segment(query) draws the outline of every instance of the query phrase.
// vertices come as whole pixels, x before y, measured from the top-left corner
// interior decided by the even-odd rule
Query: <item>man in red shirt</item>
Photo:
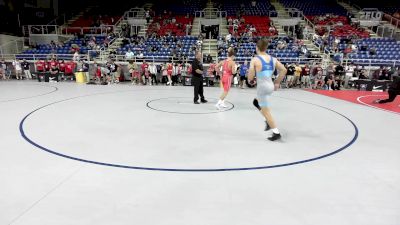
[[[41,73],[45,71],[45,62],[43,60],[39,60],[35,63],[36,67],[36,72]]]
[[[305,88],[309,88],[311,86],[311,82],[310,77],[311,70],[308,64],[306,64],[302,69],[301,86],[303,86],[303,84]]]
[[[58,67],[58,62],[54,59],[52,59],[49,64],[50,64],[50,68],[57,67]]]
[[[64,71],[65,76],[71,76],[71,80],[73,80],[74,74],[74,72],[76,65],[73,61],[69,61],[71,62],[66,62],[65,65],[65,73]]]
[[[172,63],[168,63],[167,66],[167,74],[168,80],[167,85],[168,85],[172,86],[172,77],[173,67]]]
[[[65,68],[66,66],[64,60],[60,60],[58,66],[59,64],[59,68],[60,72],[64,73],[65,72]]]
[[[145,60],[143,60],[143,64],[141,65],[142,77],[143,84],[146,84],[149,77],[149,72],[148,68],[149,66]]]

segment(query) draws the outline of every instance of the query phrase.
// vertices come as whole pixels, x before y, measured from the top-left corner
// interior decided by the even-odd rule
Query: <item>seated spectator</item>
[[[132,60],[134,58],[134,54],[131,49],[128,49],[128,50],[125,55],[125,59],[128,60]]]
[[[367,76],[367,71],[363,65],[359,73],[359,79],[369,79],[368,74]]]
[[[369,54],[372,56],[376,55],[376,51],[377,53],[376,48],[375,46],[369,49]]]

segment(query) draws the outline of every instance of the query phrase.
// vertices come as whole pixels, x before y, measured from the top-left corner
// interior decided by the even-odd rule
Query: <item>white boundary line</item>
[[[359,96],[357,99],[358,102],[363,105],[373,108],[388,112],[400,115],[400,113],[384,109],[368,104],[360,100],[362,99],[362,98],[374,96],[376,97],[380,97],[384,96],[387,97],[387,95],[366,95],[362,96]]]

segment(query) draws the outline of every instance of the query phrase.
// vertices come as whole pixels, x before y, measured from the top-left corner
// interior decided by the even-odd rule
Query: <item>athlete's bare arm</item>
[[[259,67],[259,63],[260,63],[258,59],[257,58],[253,58],[250,63],[249,69],[248,72],[248,79],[249,81],[253,81],[256,75],[256,67]]]

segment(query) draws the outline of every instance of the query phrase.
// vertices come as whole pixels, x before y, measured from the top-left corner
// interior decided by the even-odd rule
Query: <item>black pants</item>
[[[398,92],[393,90],[389,90],[388,92],[389,94],[389,98],[384,100],[381,100],[377,103],[381,104],[391,102],[393,102],[398,94],[399,94]]]
[[[157,86],[158,83],[157,78],[155,74],[150,74],[152,81],[151,79],[151,84],[154,84],[154,82]]]
[[[203,100],[205,99],[203,93],[203,77],[195,76],[193,76],[192,79],[194,87],[194,102],[196,102],[199,100],[199,96],[200,94],[201,100]]]

